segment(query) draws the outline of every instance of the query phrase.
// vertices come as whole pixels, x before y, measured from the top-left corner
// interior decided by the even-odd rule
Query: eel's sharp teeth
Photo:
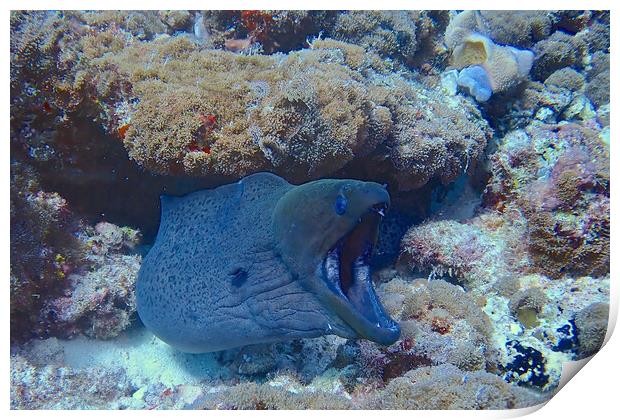
[[[383,217],[385,215],[384,210],[383,208],[382,208],[378,210],[378,213]]]
[[[329,252],[327,257],[325,261],[325,268],[328,279],[335,284],[339,284],[338,283],[339,262],[337,250],[335,248]]]

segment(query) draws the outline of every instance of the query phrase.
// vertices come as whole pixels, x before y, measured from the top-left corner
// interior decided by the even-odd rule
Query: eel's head
[[[379,223],[389,207],[390,197],[385,187],[373,182],[328,179],[315,181],[292,188],[278,202],[273,214],[273,228],[278,249],[284,261],[304,285],[318,297],[334,316],[345,322],[360,337],[386,345],[392,344],[400,337],[400,327],[385,311],[374,291],[369,264],[376,241]]]

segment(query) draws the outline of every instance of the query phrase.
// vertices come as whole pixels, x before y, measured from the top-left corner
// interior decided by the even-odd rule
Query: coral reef
[[[222,48],[232,51],[248,54],[253,54],[260,52],[271,54],[279,52],[285,53],[307,47],[307,40],[323,31],[331,31],[338,14],[334,11],[306,10],[261,10],[225,11],[209,10],[201,12],[195,12],[193,34],[200,44],[213,48]]]
[[[291,410],[298,409],[346,409],[353,408],[350,400],[343,395],[338,393],[338,389],[321,389],[320,384],[304,387],[293,378],[286,376],[279,376],[266,383],[262,384],[248,383],[240,384],[209,395],[197,405],[197,408],[220,409],[242,409],[246,410],[279,409]]]
[[[410,270],[426,274],[431,278],[447,276],[463,283],[469,289],[486,289],[499,280],[508,278],[515,273],[525,272],[529,266],[529,257],[521,238],[526,234],[526,221],[521,217],[515,217],[510,220],[505,219],[501,214],[489,212],[462,223],[450,220],[436,221],[428,221],[409,230],[402,239],[400,261],[406,264]]]
[[[438,179],[443,185],[455,180],[464,173],[472,173],[493,131],[478,116],[479,110],[472,104],[460,96],[447,99],[438,88],[425,91],[398,80],[391,80],[390,84],[396,88],[391,91],[378,91],[381,96],[373,100],[386,100],[386,106],[393,116],[393,127],[385,145],[389,150],[387,156],[379,154],[366,157],[367,165],[373,165],[373,173],[386,171],[386,177],[396,182],[399,190],[404,191],[420,188],[433,179]],[[391,163],[386,166],[386,156]]]
[[[579,342],[578,350],[580,357],[587,357],[596,353],[602,346],[608,326],[609,312],[609,304],[597,302],[590,305],[576,314],[575,319],[576,334]]]
[[[256,379],[282,371],[295,372],[297,380],[305,384],[309,383],[327,369],[337,357],[336,353],[340,343],[344,342],[344,339],[334,336],[328,336],[310,340],[305,339],[273,344],[264,344],[245,346],[241,348],[218,352],[217,361],[242,377],[252,378]]]
[[[40,313],[46,300],[51,296],[61,293],[66,286],[66,275],[76,266],[82,263],[85,251],[72,232],[79,230],[78,220],[69,212],[66,201],[57,194],[41,191],[35,174],[32,168],[13,162],[11,169],[10,209],[11,215],[10,247],[11,269],[11,330],[13,339],[29,338],[33,334],[44,334],[44,327],[39,324]]]
[[[603,275],[609,271],[609,153],[597,130],[583,125],[567,123],[556,125],[531,124],[523,131],[509,133],[504,139],[497,152],[491,158],[495,179],[487,188],[487,201],[499,200],[505,207],[505,200],[499,196],[510,197],[527,219],[529,236],[528,247],[536,269],[551,277],[558,277],[566,274],[585,275]],[[544,160],[539,159],[537,153],[543,154]]]
[[[274,56],[249,58],[228,53],[191,51],[196,47],[181,39],[153,45],[160,50],[176,50],[178,61],[157,51],[161,64],[151,63],[148,80],[134,82],[134,91],[141,98],[124,141],[131,157],[140,163],[157,171],[197,174],[218,173],[237,176],[260,170],[272,170],[296,181],[329,175],[356,157],[368,155],[392,133],[397,142],[408,141],[412,128],[427,137],[439,127],[447,134],[458,130],[470,132],[462,147],[462,136],[444,136],[446,145],[432,146],[445,158],[424,165],[416,164],[420,184],[424,184],[440,170],[444,179],[451,179],[457,166],[463,170],[468,160],[474,162],[487,141],[485,128],[472,124],[456,105],[450,108],[437,104],[439,115],[445,122],[454,121],[460,126],[451,127],[434,120],[428,129],[415,120],[428,120],[419,111],[437,96],[420,85],[412,85],[401,79],[391,80],[401,89],[387,89],[366,80],[358,71],[373,67],[377,60],[363,54],[359,48],[340,43],[316,41],[311,50],[289,54],[284,60]],[[136,61],[153,54],[129,48],[115,60],[121,70],[124,63],[132,63],[132,67],[123,71],[141,73],[144,65]],[[194,75],[197,68],[214,70],[195,88]],[[395,158],[397,170],[409,169],[406,154],[401,152]],[[174,132],[163,131],[154,118],[171,121]],[[239,101],[231,102],[229,86],[235,86]],[[406,97],[406,101],[395,102],[395,94]],[[164,107],[162,103],[174,103],[174,107]]]
[[[488,214],[470,220],[471,225],[462,225],[458,233],[446,229],[446,225],[455,225],[455,222],[433,222],[412,228],[403,240],[403,253],[400,258],[409,265],[404,267],[414,267],[418,264],[426,264],[426,270],[437,264],[431,273],[429,285],[442,284],[442,280],[430,280],[445,275],[450,281],[466,284],[468,298],[482,307],[494,328],[487,331],[484,357],[477,360],[484,360],[503,372],[506,380],[547,390],[553,388],[559,381],[562,362],[580,356],[578,330],[575,326],[576,316],[586,305],[607,300],[609,279],[588,277],[573,278],[564,276],[556,280],[540,275],[527,275],[532,271],[539,271],[529,255],[527,245],[522,243],[524,222],[520,231],[504,230],[502,234],[495,238],[486,233],[483,241],[469,237],[470,232],[480,235],[480,220],[489,219]],[[469,248],[468,260],[461,260],[449,258],[466,244]],[[387,307],[393,310],[393,304],[389,294],[384,297]],[[600,321],[593,336],[601,337],[600,328],[604,324]],[[518,260],[506,265],[506,253]],[[504,248],[504,241],[515,244],[515,248]],[[504,221],[499,213],[494,218],[496,223]],[[433,327],[434,323],[427,321],[422,329]],[[426,337],[423,342],[426,346],[434,340]],[[470,239],[454,242],[453,237]],[[450,300],[462,302],[464,296]],[[433,308],[438,299],[432,299]],[[478,313],[473,319],[482,318]],[[570,289],[570,300],[566,299]],[[448,363],[457,364],[453,359]],[[429,231],[437,235],[431,237]],[[442,325],[435,323],[436,328]],[[403,336],[406,330],[403,326]]]
[[[398,278],[384,284],[384,291],[387,295],[386,305],[405,326],[402,336],[404,340],[411,340],[409,351],[414,354],[422,355],[434,364],[450,363],[464,370],[478,370],[491,369],[495,358],[490,342],[492,327],[484,312],[477,305],[475,299],[470,298],[461,287],[439,280],[429,282],[424,279],[406,282]]]
[[[608,54],[597,52],[593,57],[591,64],[591,68],[587,73],[587,77],[588,81],[586,89],[586,94],[598,108],[609,103],[609,93],[610,95],[609,82],[610,77],[609,70],[609,62],[610,58]]]
[[[559,384],[563,363],[594,355],[604,343],[610,308],[610,11],[430,11],[178,10],[174,11],[12,11],[10,17],[10,145],[11,153],[10,198],[11,409],[505,409],[531,406],[549,400]],[[231,182],[258,171],[271,171],[296,184],[324,177],[364,179],[387,185],[392,205],[383,221],[371,265],[378,298],[401,327],[401,338],[390,346],[332,336],[250,346],[202,355],[180,353],[152,335],[136,318],[134,286],[142,258],[157,234],[160,194],[178,195]]]
[[[452,65],[461,70],[456,83],[465,89],[480,102],[487,101],[493,93],[500,93],[509,90],[527,78],[534,60],[534,54],[528,50],[522,50],[512,47],[498,45],[488,38],[478,34],[472,34],[463,38],[455,47],[452,54]]]
[[[398,61],[405,62],[412,59],[418,48],[418,36],[419,30],[416,26],[421,23],[425,12],[411,11],[351,11],[351,12],[339,15],[333,29],[333,38],[357,45],[366,50],[373,51],[385,57],[389,57]]]
[[[129,228],[121,228],[108,223],[100,223],[94,229],[86,225],[71,213],[65,200],[57,194],[40,191],[36,176],[30,168],[13,162],[11,171],[11,340],[24,340],[34,336],[45,337],[51,335],[66,337],[81,332],[103,338],[115,336],[129,324],[129,318],[135,311],[134,283],[140,263],[140,257],[136,255],[125,255],[140,239],[139,233]]]
[[[48,314],[58,334],[69,335],[75,334],[74,330],[80,331],[89,336],[104,339],[114,337],[130,325],[130,318],[135,314],[136,308],[134,287],[140,265],[140,256],[122,254],[135,247],[140,239],[138,232],[128,228],[120,228],[109,223],[101,222],[95,226],[94,232],[88,232],[88,237],[84,239],[91,252],[85,260],[92,268],[88,272],[69,274],[67,278],[70,292],[66,292],[63,296],[49,300],[42,310]]]
[[[540,396],[527,390],[507,383],[496,376],[483,371],[465,372],[450,364],[417,369],[409,372],[405,375],[390,382],[385,389],[370,398],[362,407],[368,409],[432,409],[436,410],[447,409],[506,409],[533,406],[544,401]]]
[[[533,48],[535,55],[535,60],[532,73],[534,79],[542,81],[555,71],[567,67],[580,68],[583,64],[583,57],[587,49],[584,42],[579,39],[559,31],[553,34],[549,37],[536,43]]]
[[[61,40],[46,38],[53,51],[85,51],[63,75],[51,68],[42,68],[37,77],[47,80],[53,76],[58,82],[48,91],[34,95],[37,102],[45,98],[50,108],[75,118],[71,112],[98,119],[108,132],[122,139],[132,159],[155,172],[171,174],[242,176],[260,170],[271,170],[297,182],[331,174],[355,158],[365,157],[392,136],[395,140],[393,161],[397,177],[411,179],[407,189],[422,185],[438,175],[445,183],[476,162],[491,133],[482,120],[471,116],[478,111],[457,98],[447,107],[438,92],[393,74],[388,75],[385,62],[354,45],[316,40],[309,49],[283,56],[247,56],[202,48],[187,37],[163,37],[145,42],[127,42],[122,25],[79,37],[77,29],[66,28]],[[42,147],[55,152],[60,138],[52,136]],[[16,24],[14,37],[18,46],[23,29]],[[35,15],[29,19],[44,18],[67,23],[58,17]],[[13,74],[16,81],[25,77],[16,65]],[[59,102],[68,94],[76,103],[67,104]],[[54,122],[49,128],[53,134],[61,127]],[[81,28],[78,16],[72,17],[75,27]],[[422,144],[411,146],[402,143],[414,140]],[[20,142],[33,143],[20,134]],[[433,153],[441,157],[435,161],[429,159]],[[435,119],[426,114],[434,109]]]
[[[547,302],[547,297],[541,289],[537,288],[532,288],[519,291],[511,296],[509,306],[511,314],[518,319],[525,328],[532,328],[538,324],[538,316],[542,311],[544,306]]]
[[[366,128],[367,120],[372,124],[374,112],[367,99],[367,89],[347,67],[320,61],[321,51],[310,51],[301,55],[289,55],[285,61],[270,57],[250,58],[222,52],[191,54],[192,45],[180,39],[158,45],[163,50],[175,50],[178,58],[164,65],[152,63],[149,79],[134,83],[134,92],[139,94],[140,100],[124,141],[131,157],[140,163],[161,172],[183,171],[195,174],[219,173],[237,176],[272,167],[281,173],[285,167],[295,171],[290,176],[295,179],[326,174],[340,168],[357,153],[380,142],[382,138],[374,138]],[[130,50],[118,58],[119,62],[135,63],[133,71],[141,72],[144,65],[134,60],[150,55],[138,50]],[[213,72],[196,85],[193,76],[198,68],[212,68]],[[172,122],[170,131],[161,129],[163,121]],[[230,94],[236,90],[238,102],[232,102]],[[323,74],[330,74],[329,82],[322,78]],[[337,90],[333,86],[348,86]],[[180,169],[176,161],[183,162]],[[162,60],[166,60],[161,50]]]
[[[575,70],[569,67],[565,67],[552,73],[544,82],[546,86],[554,86],[561,89],[566,89],[572,92],[581,92],[585,84],[585,81],[583,76]]]
[[[494,325],[490,347],[499,351],[498,367],[507,381],[547,390],[558,384],[562,362],[592,353],[582,349],[576,319],[584,320],[577,314],[589,305],[598,308],[607,298],[609,262],[609,151],[600,128],[590,123],[563,123],[550,125],[533,122],[524,129],[508,133],[498,145],[496,152],[490,156],[491,175],[483,197],[483,206],[475,217],[459,222],[451,220],[430,220],[411,228],[402,240],[400,259],[407,271],[427,273],[429,280],[443,277],[465,286],[468,292],[484,301],[484,309]],[[587,341],[599,347],[604,335],[603,321],[595,321],[592,327],[583,327],[593,334]]]
[[[127,408],[127,403],[123,404],[123,399],[129,399],[125,396],[131,392],[131,386],[125,373],[121,370],[112,370],[103,366],[77,371],[68,367],[50,365],[40,366],[34,366],[21,356],[11,356],[11,409],[86,409]]]
[[[609,124],[608,89],[608,63],[605,58],[609,53],[608,12],[578,11],[466,11],[453,16],[446,31],[444,40],[449,50],[454,51],[469,37],[486,37],[494,43],[533,50],[534,55],[531,73],[532,81],[526,80],[512,89],[492,96],[489,105],[483,107],[492,126],[501,136],[512,130],[525,128],[533,119],[553,124],[562,121],[587,121],[596,118],[603,127]],[[461,82],[464,89],[481,98],[488,96],[489,79],[480,68],[465,70]],[[473,56],[480,55],[484,48],[473,48]],[[585,91],[580,87],[582,77],[586,78]],[[447,80],[451,80],[450,72],[445,72],[441,75]],[[589,85],[588,81],[596,77],[596,82]],[[556,71],[560,72],[552,78]],[[568,78],[573,80],[558,80]]]
[[[468,10],[460,13],[453,17],[445,31],[445,42],[449,48],[454,48],[461,42],[463,38],[473,33],[479,33],[500,44],[511,45],[522,48],[530,48],[535,42],[546,38],[552,31],[552,20],[547,12],[543,11],[482,11]]]

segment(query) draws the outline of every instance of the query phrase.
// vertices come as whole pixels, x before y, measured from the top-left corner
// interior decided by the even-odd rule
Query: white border
[[[98,1],[70,0],[60,1],[24,0],[19,2],[3,3],[12,9],[135,9],[253,9],[443,9],[539,9],[542,5],[546,10],[563,9],[612,9],[612,46],[617,45],[616,28],[617,22],[614,2],[607,1],[548,0],[544,2],[529,0],[499,2],[484,0],[464,2],[437,0],[362,2],[353,0],[339,1],[316,0],[310,3],[289,1],[257,1],[229,0],[225,2],[177,0],[173,2],[151,1],[122,1],[116,0]],[[531,418],[611,418],[610,413],[618,414],[618,381],[620,374],[618,358],[620,346],[616,333],[603,349],[589,361],[588,368],[579,373],[577,378],[571,381],[543,408],[531,414]],[[5,306],[3,329],[5,349],[9,349],[9,295],[8,290],[9,268],[9,211],[8,206],[9,188],[9,141],[8,137],[9,117],[9,91],[8,86],[9,56],[8,51],[9,39],[9,9],[1,9],[5,52],[1,58],[5,74],[3,112],[5,140],[2,145],[5,151],[2,164],[5,181],[2,185],[2,196],[6,198],[1,227],[6,246],[1,258],[5,281],[3,290]],[[526,414],[530,409],[508,412],[461,412],[432,411],[418,412],[385,412],[386,417],[409,419],[413,416],[426,419],[441,418],[503,418]],[[148,415],[167,418],[193,416],[227,418],[242,416],[265,416],[290,419],[291,413],[281,412],[161,412],[114,412],[114,416],[130,417]],[[610,331],[615,325],[618,308],[617,268],[615,239],[616,223],[612,227],[611,314]],[[86,415],[90,418],[108,418],[111,413],[103,411],[76,412],[40,412],[14,411],[6,413],[13,416],[38,418],[42,415],[54,417],[74,417]],[[318,415],[322,417],[337,418],[357,416],[359,412],[317,412],[301,411],[293,414],[305,418]],[[2,395],[3,405],[8,412],[9,402],[9,358],[5,357],[5,379]],[[616,146],[612,143],[612,180],[618,179],[618,160],[616,156]],[[616,55],[612,54],[612,75],[619,69]],[[612,194],[612,213],[616,221],[616,196]],[[615,104],[612,108],[612,120],[615,126],[617,110]],[[612,98],[617,98],[615,81],[612,81]],[[382,415],[382,413],[368,413],[362,415]]]

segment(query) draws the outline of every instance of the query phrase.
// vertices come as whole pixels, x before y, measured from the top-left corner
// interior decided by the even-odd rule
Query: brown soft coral
[[[140,98],[124,141],[131,158],[158,172],[171,173],[183,172],[195,175],[214,173],[238,176],[274,167],[276,171],[295,179],[317,176],[337,170],[363,149],[372,149],[381,138],[369,138],[368,121],[373,121],[374,107],[367,98],[367,89],[359,75],[343,65],[327,62],[331,51],[317,50],[291,54],[287,57],[248,57],[220,51],[197,52],[191,43],[179,39],[156,43],[148,54],[144,46],[128,50],[115,59],[134,84],[134,91]],[[144,54],[152,56],[152,63],[136,62]],[[205,128],[204,116],[212,115],[215,121]],[[123,66],[129,57],[132,64]],[[196,78],[201,71],[205,76]]]
[[[157,172],[197,175],[216,174],[239,176],[261,170],[272,170],[293,180],[300,181],[332,174],[353,159],[373,152],[378,145],[393,137],[391,160],[401,189],[416,188],[435,176],[447,183],[474,166],[492,132],[477,115],[478,110],[460,97],[447,106],[438,91],[392,75],[388,86],[366,76],[367,72],[385,72],[384,62],[357,46],[331,40],[316,40],[311,45],[312,49],[281,56],[247,56],[212,50],[201,50],[187,39],[179,37],[128,46],[120,53],[93,60],[92,73],[114,68],[116,77],[129,83],[137,105],[129,105],[130,124],[123,137],[131,158]],[[212,118],[213,123],[205,124],[205,118]]]
[[[275,172],[296,183],[332,174],[363,156],[370,172],[377,162],[382,167],[375,176],[398,182],[400,190],[416,189],[435,177],[446,183],[474,167],[492,133],[474,105],[458,96],[447,103],[437,87],[426,86],[393,73],[391,63],[361,46],[339,41],[319,39],[309,42],[310,48],[285,55],[247,55],[208,49],[192,36],[167,36],[171,29],[164,14],[119,12],[89,13],[53,14],[15,14],[12,23],[12,79],[13,97],[21,97],[32,67],[38,68],[29,100],[14,109],[14,146],[25,152],[32,148],[44,155],[37,159],[60,165],[65,153],[82,168],[89,160],[89,147],[64,147],[63,142],[73,143],[77,136],[74,129],[79,121],[89,121],[123,142],[132,160],[159,174],[218,175],[234,179],[263,169]],[[136,31],[140,22],[152,22],[153,33]],[[96,149],[105,153],[115,143],[96,144]],[[35,40],[30,42],[24,25],[33,26]],[[417,19],[402,13],[387,14],[396,19]],[[33,136],[31,131],[40,132],[43,123],[47,136]],[[29,123],[32,112],[37,112],[36,127]],[[215,18],[207,13],[204,20]],[[81,127],[81,133],[91,128]]]
[[[413,11],[352,11],[339,15],[335,23],[334,34],[337,39],[361,46],[365,49],[374,51],[383,56],[405,60],[412,58],[418,47],[417,41],[416,26],[422,19],[423,12]]]
[[[534,65],[532,69],[532,75],[535,80],[543,81],[556,70],[566,67],[582,68],[583,64],[584,56],[587,52],[587,46],[580,38],[574,37],[559,31],[549,37],[536,43],[533,49],[536,55]]]
[[[449,100],[437,89],[425,89],[406,83],[402,80],[396,79],[390,82],[395,88],[387,90],[376,89],[372,91],[373,100],[381,103],[391,111],[394,126],[386,143],[389,148],[389,158],[393,168],[391,170],[400,190],[411,190],[421,187],[431,179],[435,178],[446,184],[454,180],[464,173],[471,173],[482,155],[487,142],[492,137],[492,131],[484,119],[480,118],[479,110],[470,102],[459,96]],[[370,160],[374,167],[380,166],[379,161]]]

